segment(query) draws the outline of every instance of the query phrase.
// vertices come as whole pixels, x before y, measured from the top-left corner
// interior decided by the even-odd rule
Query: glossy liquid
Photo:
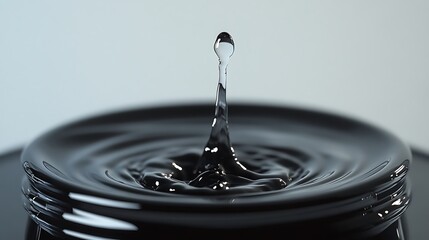
[[[209,232],[213,235],[235,234],[268,235],[263,229],[303,238],[309,234],[350,239],[381,232],[399,219],[409,203],[410,191],[406,176],[408,170],[410,155],[407,148],[398,140],[385,132],[349,119],[303,110],[265,106],[232,105],[234,126],[231,130],[231,136],[234,140],[236,153],[245,167],[255,172],[276,171],[272,168],[288,169],[288,176],[293,179],[287,187],[273,191],[245,191],[232,194],[218,194],[227,191],[216,191],[208,188],[191,186],[184,193],[157,191],[143,187],[132,173],[151,170],[147,167],[161,159],[169,159],[173,162],[188,162],[180,166],[186,169],[194,169],[195,163],[199,161],[207,134],[207,120],[212,108],[208,105],[196,105],[136,110],[97,117],[59,128],[38,139],[24,151],[23,162],[27,175],[23,187],[25,206],[33,220],[44,229],[57,236],[65,237],[81,234],[100,236],[125,236],[129,239],[137,239],[147,233],[170,236],[174,234],[192,235],[198,232]],[[176,168],[172,165],[166,172]],[[302,232],[304,227],[312,230]],[[159,229],[172,229],[165,232]]]
[[[94,117],[58,128],[40,137],[25,149],[22,159],[26,177],[23,182],[24,205],[32,220],[29,229],[28,239],[78,238],[83,239],[140,239],[144,236],[201,238],[205,236],[242,238],[286,236],[290,239],[405,239],[401,217],[410,202],[410,189],[407,174],[411,158],[410,150],[397,138],[375,127],[347,118],[310,110],[258,105],[232,105],[231,128],[229,130],[228,107],[226,100],[226,68],[234,49],[233,41],[229,34],[221,32],[214,45],[219,58],[219,80],[215,111],[211,132],[207,131],[212,105],[186,105],[132,110]]]
[[[224,32],[219,34],[215,41],[214,49],[219,59],[219,79],[215,107],[215,114],[209,139],[199,160],[197,161],[198,156],[189,148],[183,148],[181,155],[164,157],[164,153],[158,153],[155,160],[142,159],[140,167],[130,168],[130,174],[145,188],[160,191],[187,194],[233,194],[277,190],[285,187],[290,180],[289,174],[292,170],[278,161],[268,160],[264,163],[264,169],[261,169],[260,164],[254,161],[254,156],[248,156],[248,168],[239,161],[230,140],[228,125],[228,106],[226,97],[227,67],[234,52],[234,42],[230,34]],[[260,153],[266,153],[276,157],[277,152],[269,149],[254,149]]]

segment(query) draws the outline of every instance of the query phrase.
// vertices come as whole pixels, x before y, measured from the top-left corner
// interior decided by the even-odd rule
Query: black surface
[[[19,240],[24,238],[27,222],[27,215],[22,206],[21,201],[21,195],[20,191],[23,172],[21,167],[20,158],[21,148],[7,152],[0,155],[0,188],[2,192],[1,197],[0,224],[0,239],[14,239]],[[407,212],[408,225],[410,238],[412,240],[425,240],[429,235],[429,229],[428,225],[429,215],[429,189],[426,185],[427,180],[427,176],[429,172],[429,155],[419,150],[414,150],[410,174],[413,186],[413,197],[412,202]]]
[[[20,157],[21,149],[17,149],[0,155],[0,188],[2,192],[1,196],[0,219],[0,239],[5,239],[23,240],[25,235],[27,215],[22,205],[21,196],[21,182],[24,172],[21,166]]]

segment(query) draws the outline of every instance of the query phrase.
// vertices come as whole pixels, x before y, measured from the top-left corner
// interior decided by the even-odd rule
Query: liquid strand
[[[217,89],[217,93],[215,109],[215,114],[212,125],[211,133],[208,142],[205,147],[194,174],[196,175],[194,180],[190,181],[190,185],[198,187],[207,187],[216,190],[228,190],[238,182],[246,182],[250,183],[257,181],[259,185],[267,189],[279,189],[285,187],[289,178],[286,174],[282,176],[277,176],[261,175],[255,172],[250,171],[239,161],[231,144],[228,127],[228,106],[226,98],[227,67],[234,52],[235,45],[231,35],[225,32],[221,32],[217,37],[214,46],[214,50],[219,59],[219,80]],[[254,188],[258,192],[261,188]]]
[[[293,170],[284,166],[279,166],[276,161],[265,160],[259,163],[254,161],[255,157],[246,155],[244,163],[239,161],[231,144],[228,126],[228,106],[226,98],[227,68],[230,59],[234,52],[234,42],[230,34],[223,32],[217,36],[214,45],[214,50],[219,60],[219,76],[214,117],[209,138],[202,152],[196,152],[191,146],[180,149],[181,154],[172,154],[158,153],[156,159],[142,159],[141,163],[129,169],[131,175],[145,188],[163,192],[195,195],[200,194],[208,195],[225,194],[252,193],[283,189],[291,179],[290,174]]]
[[[234,43],[232,38],[227,32],[223,32],[218,35],[214,45],[214,49],[219,59],[219,83],[218,81],[215,109],[215,115],[213,120],[211,133],[208,142],[205,147],[202,156],[195,172],[196,174],[200,174],[209,171],[220,174],[225,174],[225,164],[227,165],[237,159],[230,142],[228,126],[228,107],[226,97],[227,66],[234,51]]]

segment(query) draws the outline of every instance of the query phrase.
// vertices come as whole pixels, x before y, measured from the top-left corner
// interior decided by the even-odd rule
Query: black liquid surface
[[[4,151],[0,153],[0,183],[3,194],[2,197],[2,203],[0,206],[0,210],[3,214],[0,217],[0,227],[1,225],[0,239],[10,239],[23,240],[26,232],[27,225],[34,225],[34,220],[28,220],[28,215],[22,206],[21,199],[21,185],[23,170],[20,161],[22,148],[18,148],[12,151]],[[426,220],[429,219],[429,212],[427,206],[429,202],[429,190],[426,185],[427,173],[429,170],[429,155],[420,149],[412,149],[413,160],[412,165],[408,174],[411,179],[413,191],[413,199],[405,214],[407,220],[406,227],[408,227],[409,239],[416,240],[426,240],[429,235],[429,230],[427,227]],[[33,228],[29,227],[27,232],[28,240],[33,240],[38,238],[31,237]],[[49,238],[39,238],[44,240]]]
[[[100,236],[121,236],[127,239],[137,239],[148,231],[167,229],[180,233],[201,231],[221,235],[238,230],[250,233],[261,230],[287,231],[290,236],[327,235],[334,237],[360,238],[382,232],[400,217],[409,203],[410,191],[406,178],[411,156],[408,148],[398,139],[383,131],[360,122],[329,114],[290,108],[266,106],[232,105],[230,136],[236,153],[244,167],[261,176],[284,174],[289,179],[286,187],[268,191],[247,189],[245,184],[222,191],[185,184],[198,162],[209,131],[207,127],[212,109],[211,105],[188,105],[136,110],[106,115],[82,121],[53,130],[35,141],[24,151],[23,162],[29,181],[24,181],[25,206],[35,222],[55,235],[64,237],[93,235]],[[142,174],[151,170],[164,169],[166,182],[174,178],[176,191],[155,191],[141,183]],[[261,186],[268,186],[261,177]],[[232,189],[232,194],[221,194]],[[302,227],[313,230],[303,232]]]
[[[290,173],[299,169],[299,164],[290,159],[305,154],[284,149],[276,149],[276,147],[266,147],[255,145],[248,149],[243,149],[242,153],[247,159],[246,166],[239,161],[231,142],[229,134],[228,117],[228,107],[226,95],[227,67],[234,50],[234,42],[230,34],[223,32],[218,35],[214,45],[214,49],[219,59],[219,79],[215,107],[215,112],[209,139],[201,155],[192,148],[195,142],[189,145],[181,144],[176,148],[154,152],[150,152],[151,156],[146,157],[129,167],[130,175],[134,177],[136,181],[141,183],[144,188],[173,193],[214,195],[227,194],[258,193],[258,192],[278,190],[285,187],[291,179]],[[271,137],[265,133],[264,137]]]

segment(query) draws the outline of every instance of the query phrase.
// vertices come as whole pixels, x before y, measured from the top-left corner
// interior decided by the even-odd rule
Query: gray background
[[[408,143],[422,149],[429,149],[428,81],[429,75],[429,1],[339,1],[119,1],[103,0],[81,1],[0,1],[0,151],[27,143],[41,133],[55,126],[86,116],[128,107],[185,102],[214,101],[217,76],[217,60],[212,48],[216,35],[222,31],[230,31],[236,43],[236,51],[229,67],[228,97],[230,101],[247,101],[294,105],[326,110],[355,117],[383,127],[394,133]]]

